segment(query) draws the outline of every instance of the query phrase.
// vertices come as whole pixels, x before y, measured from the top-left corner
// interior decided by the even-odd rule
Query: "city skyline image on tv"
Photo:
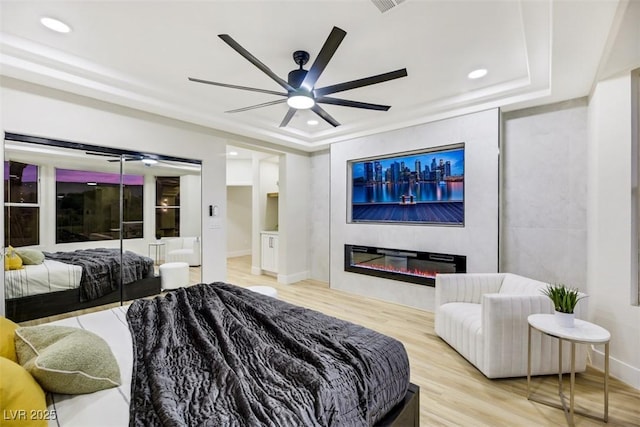
[[[396,154],[386,157],[350,161],[351,179],[351,222],[381,222],[427,224],[464,225],[464,143],[460,143],[416,152]]]

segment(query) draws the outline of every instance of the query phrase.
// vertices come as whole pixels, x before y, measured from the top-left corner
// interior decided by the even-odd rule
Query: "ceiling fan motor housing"
[[[307,71],[302,68],[308,61],[310,57],[309,53],[305,51],[300,50],[293,52],[293,58],[295,62],[299,65],[299,69],[293,70],[288,74],[288,84],[295,88],[299,88],[305,77],[307,75]]]
[[[292,70],[288,75],[288,84],[295,88],[299,88],[305,77],[307,73],[307,70],[301,69],[295,69],[297,70]]]

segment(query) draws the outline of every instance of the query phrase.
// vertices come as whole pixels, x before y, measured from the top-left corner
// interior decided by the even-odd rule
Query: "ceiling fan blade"
[[[143,159],[139,158],[136,158],[126,157],[123,159],[121,159],[125,162],[134,161],[139,161]],[[119,162],[121,161],[120,157],[115,159],[106,160],[109,162]]]
[[[85,151],[85,154],[90,155],[106,157],[119,157],[119,155],[108,153],[99,152],[89,151]]]
[[[280,127],[284,127],[288,125],[288,124],[295,114],[297,110],[293,108],[289,108],[289,109],[279,126]]]
[[[111,158],[106,160],[109,162],[121,162],[121,156],[117,154],[99,152],[91,151],[85,151],[85,154],[93,156],[106,157]],[[140,160],[144,157],[140,156],[135,156],[124,154],[122,154],[124,162],[131,161]]]
[[[313,64],[309,70],[300,86],[308,91],[311,91],[322,73],[346,35],[346,31],[334,26],[330,34],[321,49]]]
[[[285,99],[281,99],[279,100],[271,101],[251,106],[227,111],[224,112],[226,113],[233,113],[246,111],[263,107],[284,103],[288,100]]]
[[[216,82],[189,77],[188,78],[190,81],[212,85],[217,86],[250,91],[271,94],[281,96],[287,96],[287,93],[280,92],[269,90],[249,87],[229,84]]]
[[[408,76],[406,68],[401,69],[390,72],[364,78],[316,89],[314,92],[317,97],[321,97],[325,95],[339,92],[379,83]]]
[[[334,127],[336,127],[340,125],[340,123],[336,121],[336,120],[317,104],[315,104],[311,109],[318,115],[323,119]]]
[[[286,82],[286,81],[279,77],[268,67],[245,49],[230,36],[227,34],[221,34],[217,36],[220,38],[232,48],[235,50],[242,56],[280,85],[282,87],[288,91],[292,91],[295,89]]]
[[[316,102],[319,103],[329,104],[341,106],[351,107],[364,109],[382,111],[388,111],[392,106],[386,105],[374,104],[356,101],[347,100],[329,97],[319,97],[321,98],[316,98]]]

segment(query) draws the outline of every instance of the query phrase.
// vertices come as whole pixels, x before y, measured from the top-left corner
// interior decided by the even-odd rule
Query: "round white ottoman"
[[[160,265],[159,269],[161,280],[161,286],[163,290],[176,289],[180,287],[187,286],[189,283],[189,265],[185,262],[168,262]]]
[[[255,286],[250,286],[246,288],[254,292],[269,296],[275,298],[277,298],[277,291],[275,288],[268,286],[259,285]]]

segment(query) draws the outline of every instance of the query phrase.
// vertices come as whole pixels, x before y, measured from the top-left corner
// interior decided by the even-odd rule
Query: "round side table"
[[[527,385],[527,399],[551,406],[557,406],[548,402],[539,400],[532,397],[530,389],[531,375],[531,340],[532,328],[542,333],[559,339],[559,372],[558,376],[561,407],[568,416],[568,424],[574,426],[574,402],[575,380],[575,350],[576,344],[604,344],[605,348],[604,365],[604,415],[602,421],[608,422],[608,391],[609,369],[609,349],[610,333],[605,329],[592,323],[575,318],[575,327],[569,328],[560,326],[555,319],[553,314],[533,314],[528,317],[528,362]],[[562,341],[568,341],[571,345],[570,397],[569,407],[567,412],[566,401],[562,387]],[[589,414],[581,414],[589,416]]]
[[[153,259],[155,265],[159,265],[160,264],[160,260],[164,260],[164,256],[162,254],[163,250],[165,247],[165,242],[161,241],[156,241],[148,244],[148,253],[149,257]],[[154,252],[154,257],[151,256],[152,248],[154,249],[155,253]]]

